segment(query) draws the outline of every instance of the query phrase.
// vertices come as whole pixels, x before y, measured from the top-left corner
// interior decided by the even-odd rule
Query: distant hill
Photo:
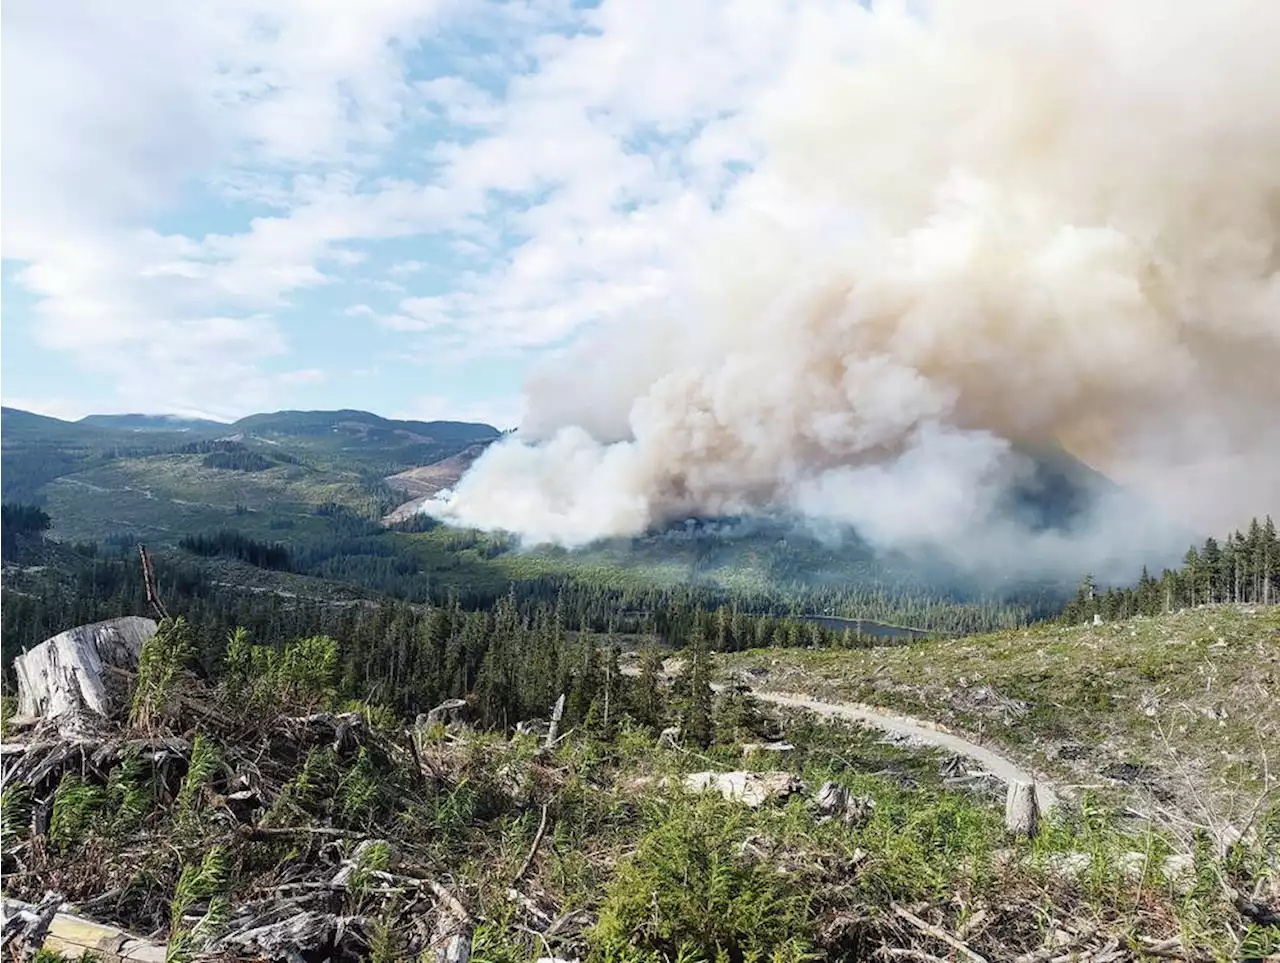
[[[289,446],[336,464],[359,465],[363,470],[382,476],[437,462],[477,443],[486,443],[500,436],[498,429],[486,424],[444,421],[426,422],[388,419],[363,411],[339,410],[335,411],[288,411],[248,416],[225,428],[226,436],[246,440],[257,439],[268,443]]]
[[[50,445],[61,443],[89,444],[101,440],[105,437],[98,426],[81,422],[71,422],[10,407],[2,407],[0,411],[0,439],[6,448],[17,443],[38,443]]]
[[[92,414],[81,419],[77,424],[131,431],[217,431],[227,428],[226,423],[201,418],[187,418],[177,415],[159,414],[126,413],[128,414]]]
[[[1021,449],[1030,469],[1006,494],[1001,509],[1032,531],[1069,529],[1086,515],[1100,496],[1121,494],[1121,489],[1110,480],[1061,448]]]
[[[73,523],[74,537],[89,538],[133,528],[143,531],[167,526],[158,502],[181,508],[182,526],[202,527],[203,507],[222,513],[247,504],[270,512],[273,505],[366,504],[370,497],[395,500],[384,487],[379,495],[370,486],[382,486],[381,477],[446,459],[474,445],[488,443],[501,435],[493,426],[465,422],[394,420],[361,411],[289,411],[251,415],[232,424],[151,414],[94,415],[72,422],[5,407],[1,414],[3,501],[45,504],[52,495],[62,511],[55,515],[55,533]],[[233,485],[209,447],[230,443],[238,445],[237,453],[219,452],[219,458],[277,466],[253,479],[238,471]]]
[[[487,424],[449,421],[423,421],[389,419],[367,412],[350,409],[329,411],[287,411],[250,415],[226,427],[233,431],[300,437],[315,437],[336,434],[367,440],[388,441],[393,439],[427,441],[444,443],[497,438],[500,434],[499,430]]]
[[[5,407],[0,410],[0,494],[5,502],[39,503],[43,501],[42,488],[49,482],[110,458],[133,457],[156,453],[191,440],[190,432],[152,430],[144,434],[114,427],[82,422],[70,422],[17,409]]]
[[[377,523],[411,518],[423,499],[452,486],[501,432],[488,424],[395,420],[356,410],[268,412],[213,426],[148,415],[103,416],[72,422],[4,408],[1,423],[4,501],[41,505],[52,519],[51,539],[125,547],[140,540],[157,549],[176,549],[185,535],[230,532],[266,544],[287,543],[300,573],[420,599],[447,586],[464,592],[502,591],[513,582],[574,577],[642,592],[651,586],[729,591],[756,608],[783,600],[812,613],[872,618],[938,629],[1015,624],[1034,612],[1052,611],[1089,567],[1084,560],[1059,580],[1044,580],[1019,560],[1014,570],[975,574],[949,557],[966,552],[962,544],[950,552],[893,552],[871,545],[852,532],[820,531],[793,517],[680,519],[637,537],[606,540],[576,552],[550,547],[522,547],[502,535],[455,531],[429,522],[388,528]],[[1116,490],[1110,482],[1062,451],[1034,452],[1022,483],[1006,495],[1005,509],[1032,530],[1071,529],[1099,494]],[[974,608],[944,624],[927,614],[938,601],[973,601]],[[1022,601],[1009,608],[1004,600],[1015,595]]]

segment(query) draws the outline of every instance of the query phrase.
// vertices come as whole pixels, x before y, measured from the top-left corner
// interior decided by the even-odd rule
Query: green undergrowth
[[[657,694],[653,714],[627,691],[568,717],[563,737],[551,748],[536,734],[437,723],[412,725],[376,703],[338,701],[332,640],[316,636],[269,648],[233,636],[217,684],[201,684],[180,667],[187,627],[168,621],[144,652],[127,748],[116,754],[89,753],[52,786],[5,786],[5,894],[33,900],[54,889],[74,903],[97,901],[113,922],[139,933],[167,933],[170,960],[193,960],[225,933],[286,894],[301,906],[343,917],[354,944],[334,959],[432,960],[440,888],[462,905],[476,963],[522,963],[551,955],[594,963],[670,963],[872,959],[886,949],[915,948],[936,954],[949,948],[903,922],[903,911],[964,939],[974,952],[997,961],[1040,950],[1056,929],[1097,930],[1128,945],[1173,940],[1207,961],[1261,957],[1280,950],[1280,933],[1245,918],[1231,903],[1231,892],[1276,899],[1280,811],[1260,810],[1245,836],[1225,844],[1206,833],[1178,834],[1128,819],[1087,792],[1049,817],[1034,841],[1005,830],[1001,787],[951,784],[941,755],[886,744],[865,729],[772,710],[741,691],[715,695],[704,745],[659,737],[670,722],[695,718],[697,704],[681,686]],[[757,806],[683,789],[689,773],[739,770],[795,776],[790,793]],[[819,788],[830,782],[846,789],[849,802],[824,815],[815,805]],[[34,798],[52,792],[48,831],[34,832]],[[351,869],[344,884],[330,883],[341,866]],[[783,741],[791,748],[744,750]]]
[[[729,676],[744,678],[755,689],[808,694],[821,700],[865,702],[918,716],[1003,747],[1064,783],[1104,789],[1115,801],[1139,799],[1142,806],[1176,810],[1200,823],[1239,821],[1253,811],[1268,787],[1268,746],[1280,745],[1280,608],[1220,605],[1096,625],[1043,624],[1024,630],[854,650],[758,650],[725,657],[721,665]]]

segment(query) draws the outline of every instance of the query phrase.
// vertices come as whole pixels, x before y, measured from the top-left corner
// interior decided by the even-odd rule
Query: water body
[[[821,625],[825,628],[840,631],[847,629],[858,635],[887,639],[916,639],[929,637],[930,631],[904,626],[899,626],[867,619],[850,619],[831,616],[809,615],[794,616],[798,621],[814,622]]]

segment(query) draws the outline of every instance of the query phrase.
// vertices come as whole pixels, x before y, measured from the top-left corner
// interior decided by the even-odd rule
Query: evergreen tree
[[[682,670],[680,683],[683,699],[681,722],[683,738],[703,748],[708,747],[713,739],[712,703],[713,699],[710,684],[710,655],[706,640],[700,631],[696,630],[690,635],[688,647],[689,655]]]
[[[1280,540],[1277,536],[1277,530],[1272,518],[1268,515],[1263,526],[1261,541],[1262,548],[1260,565],[1262,589],[1260,601],[1264,604],[1270,604],[1277,596],[1272,582],[1277,582],[1280,575]]]
[[[594,634],[583,630],[579,634],[579,642],[578,665],[575,670],[566,703],[566,721],[575,724],[585,721],[602,688],[602,670],[599,653]]]
[[[632,691],[631,714],[641,724],[655,728],[659,727],[663,720],[663,700],[661,686],[662,658],[658,650],[649,647],[641,653],[639,673]]]

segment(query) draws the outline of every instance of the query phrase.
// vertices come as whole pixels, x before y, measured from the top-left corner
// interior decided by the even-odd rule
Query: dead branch
[[[168,619],[169,615],[158,596],[153,568],[150,556],[144,545],[139,544],[139,549],[147,598],[149,604],[161,619]]]
[[[1141,952],[1145,955],[1168,959],[1198,962],[1203,960],[1208,961],[1210,957],[1185,947],[1179,938],[1157,941],[1142,937],[1138,937]]]
[[[528,855],[519,869],[512,883],[514,887],[527,873],[533,862],[546,830],[549,804],[543,804],[541,814],[540,823]]]
[[[914,948],[901,948],[881,947],[875,951],[875,956],[885,959],[902,959],[916,961],[916,963],[949,963],[944,959]]]
[[[900,905],[895,903],[891,907],[893,912],[921,932],[945,943],[953,948],[972,963],[988,963],[987,959],[971,949],[967,944],[941,929],[926,922]]]
[[[1068,953],[1094,937],[1098,932],[1097,927],[1090,927],[1071,936],[1068,940],[1020,955],[1015,959],[1013,963],[1046,963]]]
[[[458,921],[464,923],[470,921],[470,914],[463,905],[451,891],[436,881],[428,881],[428,886],[436,896],[449,910]]]

